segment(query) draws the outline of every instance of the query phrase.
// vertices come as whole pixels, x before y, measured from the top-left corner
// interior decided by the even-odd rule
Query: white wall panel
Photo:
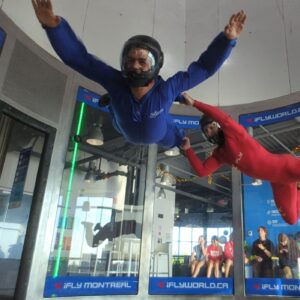
[[[83,40],[89,51],[118,69],[120,69],[120,55],[123,45],[131,36],[139,34],[144,34],[152,36],[153,30],[154,0],[128,0],[124,1],[118,0],[113,0],[109,1],[105,0],[90,0],[88,5],[87,16],[84,31]]]
[[[185,1],[179,0],[156,0],[155,14],[154,21],[154,37],[160,42],[162,49],[164,53],[164,65],[161,71],[162,77],[166,79],[180,70],[183,70],[185,66],[184,62],[185,52]]]
[[[185,62],[187,66],[193,61],[198,59],[201,53],[206,50],[206,49],[211,42],[217,35],[220,32],[218,24],[219,16],[219,0],[213,0],[207,1],[205,0],[186,0],[186,57]],[[190,91],[190,94],[197,98],[212,104],[218,104],[218,74],[216,74]]]
[[[248,17],[244,33],[240,38],[228,65],[220,71],[220,105],[231,105],[252,102],[272,98],[290,93],[286,48],[283,17],[282,1],[272,0],[266,0],[238,1],[239,8],[236,1],[232,0],[221,0],[221,18],[224,22],[232,12],[242,7],[246,12]]]
[[[17,26],[23,30],[26,34],[40,46],[56,57],[57,57],[50,44],[45,33],[40,24],[37,20],[30,0],[23,1],[17,0],[4,0],[2,8],[5,13],[15,22]],[[78,36],[82,37],[82,31],[85,13],[88,0],[52,0],[54,12],[58,15],[62,16],[67,19]]]
[[[162,71],[162,75],[167,77],[183,67],[183,63],[185,48],[184,42],[185,34],[185,7],[180,0],[175,1],[169,0],[157,1],[153,0],[107,1],[91,0],[88,6],[88,18],[86,19],[83,39],[88,48],[88,50],[110,64],[119,69],[120,65],[120,55],[123,45],[127,39],[136,34],[144,34],[152,36],[159,41],[165,54],[165,65]]]
[[[300,53],[300,0],[289,0],[284,2],[285,22],[286,35],[287,41],[288,63],[290,73],[291,89],[292,93],[300,90],[300,61],[299,57]]]

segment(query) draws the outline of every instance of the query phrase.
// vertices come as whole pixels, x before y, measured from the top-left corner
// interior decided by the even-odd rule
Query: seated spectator
[[[228,278],[231,272],[233,265],[234,252],[233,237],[233,233],[231,233],[229,237],[229,241],[225,243],[224,250],[225,268],[225,278]]]
[[[272,255],[274,247],[272,241],[271,241],[267,239],[267,234],[268,232],[266,228],[267,227],[261,226],[258,229],[259,239],[255,240],[252,246],[252,255],[254,256],[253,269],[253,277],[256,278],[272,278],[273,276],[273,268]]]
[[[213,236],[211,240],[211,245],[208,246],[207,250],[208,266],[207,273],[207,277],[210,278],[211,276],[212,270],[214,270],[214,276],[215,278],[219,278],[220,276],[220,267],[222,262],[223,254],[222,248],[221,248],[219,244],[218,238],[217,236]]]
[[[193,250],[190,261],[191,273],[192,277],[194,278],[198,276],[200,271],[203,266],[205,266],[206,260],[206,253],[205,240],[204,236],[200,235],[198,239],[198,243],[197,245],[193,247]]]
[[[292,278],[296,276],[293,276],[293,269],[295,270],[297,266],[297,260],[299,256],[300,258],[300,252],[297,245],[296,241],[290,238],[285,234],[281,233],[278,237],[277,255],[279,258],[279,266],[282,272],[284,278]]]

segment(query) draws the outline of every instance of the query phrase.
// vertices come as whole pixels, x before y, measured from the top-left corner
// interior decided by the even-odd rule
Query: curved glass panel
[[[201,178],[195,175],[185,156],[178,154],[174,157],[167,156],[164,149],[160,149],[158,156],[157,175],[154,208],[154,221],[151,254],[149,293],[157,295],[228,295],[233,294],[233,244],[230,240],[232,229],[232,196],[231,169],[225,166],[221,168],[211,176]],[[176,125],[186,128],[186,133],[190,138],[194,149],[197,155],[202,161],[210,155],[213,148],[203,137],[199,128],[199,117],[196,126],[191,127],[189,117],[182,117]],[[231,242],[231,257],[225,255],[225,251]]]
[[[87,90],[80,88],[72,128],[71,134],[57,209],[56,228],[54,233],[44,293],[45,297],[127,294],[136,294],[138,286],[144,191],[141,174],[142,164],[146,152],[143,146],[133,146],[127,143],[112,127],[111,120],[106,108],[101,109],[97,103],[99,96]]]
[[[270,152],[282,156],[268,157],[267,162],[272,163],[272,167],[267,170],[274,176],[273,183],[257,178],[253,178],[243,175],[244,224],[245,243],[244,248],[246,256],[245,272],[246,276],[246,295],[265,295],[300,296],[300,248],[299,242],[300,224],[297,215],[297,207],[300,202],[300,194],[299,183],[292,179],[287,184],[287,177],[293,178],[293,173],[299,173],[298,178],[300,182],[300,121],[300,103],[269,111],[240,116],[240,123],[246,127],[251,135]],[[261,150],[257,149],[256,155],[261,155]],[[263,164],[257,168],[266,168]],[[295,223],[292,226],[286,221]],[[279,173],[279,181],[275,178]],[[278,163],[274,163],[278,157]]]

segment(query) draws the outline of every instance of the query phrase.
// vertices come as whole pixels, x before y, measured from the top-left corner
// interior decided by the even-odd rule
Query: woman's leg
[[[233,261],[230,259],[226,259],[225,264],[225,278],[228,278],[230,273],[230,270],[233,265]]]
[[[191,272],[192,277],[193,276],[197,262],[196,260],[195,260],[191,262],[190,264]]]
[[[298,201],[297,197],[298,197],[297,183],[295,182],[293,183],[282,184],[276,183],[271,183],[274,198],[277,208],[281,215],[284,220],[289,224],[295,224],[298,220]]]
[[[192,275],[192,277],[195,277],[193,278],[197,277],[200,271],[200,270],[204,264],[205,262],[203,259],[202,261],[198,261],[196,264],[194,271]]]
[[[211,277],[212,269],[214,266],[214,262],[210,260],[208,262],[207,274],[207,278],[210,278]]]
[[[214,274],[215,278],[219,278],[220,276],[220,261],[218,260],[214,262]]]

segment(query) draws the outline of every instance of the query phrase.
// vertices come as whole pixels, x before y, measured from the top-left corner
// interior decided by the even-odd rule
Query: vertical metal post
[[[232,198],[233,220],[233,229],[234,253],[234,292],[235,296],[243,296],[245,288],[244,275],[244,255],[243,242],[244,238],[243,231],[243,216],[241,188],[241,175],[239,171],[233,168],[232,173],[232,180],[233,184],[232,189]]]
[[[155,187],[155,180],[157,157],[157,145],[149,145],[148,157],[146,175],[145,199],[144,202],[143,224],[142,239],[142,244],[140,256],[142,259],[140,260],[139,283],[139,289],[138,296],[142,299],[147,299],[148,297],[149,276],[151,255],[151,242],[152,238],[153,218],[154,207]]]

